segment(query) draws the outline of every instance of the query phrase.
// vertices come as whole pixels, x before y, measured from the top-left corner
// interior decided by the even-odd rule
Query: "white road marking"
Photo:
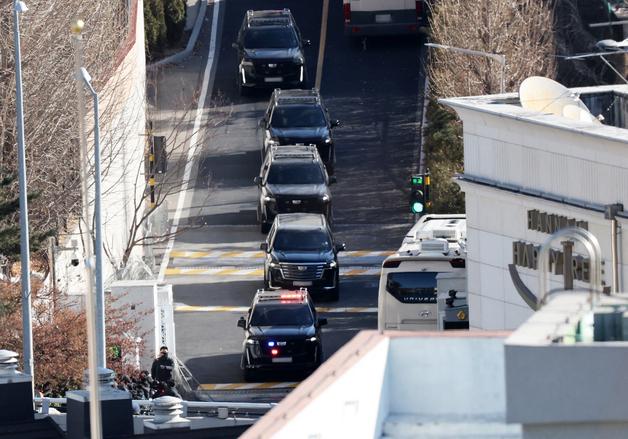
[[[214,62],[216,45],[219,11],[221,0],[214,0],[213,14],[212,19],[212,29],[207,62],[205,68],[200,96],[197,107],[192,136],[191,136],[188,149],[187,161],[184,172],[182,189],[178,196],[178,200],[170,232],[171,236],[162,259],[158,278],[158,282],[163,282],[169,262],[171,252],[174,245],[176,231],[177,231],[188,188],[197,147],[197,140],[204,108],[206,97],[208,92],[210,75]]]

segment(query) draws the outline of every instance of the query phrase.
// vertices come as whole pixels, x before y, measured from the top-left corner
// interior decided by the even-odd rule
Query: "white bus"
[[[424,0],[343,0],[343,9],[345,34],[353,36],[372,35],[417,34],[420,26],[427,25],[426,13],[427,5]]]
[[[408,233],[397,253],[390,256],[383,262],[378,293],[378,330],[436,330],[438,314],[437,309],[437,274],[442,273],[462,273],[466,278],[466,217],[462,214],[443,215],[439,214],[424,215]]]

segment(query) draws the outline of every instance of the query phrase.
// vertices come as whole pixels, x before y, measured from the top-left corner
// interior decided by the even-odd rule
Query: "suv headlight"
[[[303,56],[299,55],[298,55],[294,57],[293,60],[294,63],[299,65],[303,65],[304,61],[304,60]]]
[[[332,143],[332,139],[328,137],[328,139],[327,137],[324,141],[325,144],[330,144]]]
[[[263,198],[266,203],[275,202],[276,200],[276,199],[268,195],[265,195]]]
[[[313,342],[319,341],[317,340],[319,339],[315,336],[309,338],[307,338],[306,341]]]
[[[328,194],[324,194],[322,197],[322,201],[324,202],[328,202],[330,199],[329,195]]]
[[[280,264],[274,261],[272,261],[271,263],[270,261],[269,267],[272,269],[276,269],[280,268]]]
[[[246,341],[246,344],[249,345],[258,345],[259,343],[259,341],[255,339],[248,338]]]
[[[328,262],[328,267],[331,268],[336,268],[337,266],[337,262],[335,260],[331,260],[333,261]]]

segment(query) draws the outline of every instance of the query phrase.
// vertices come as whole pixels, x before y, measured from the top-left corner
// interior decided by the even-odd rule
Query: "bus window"
[[[387,279],[386,290],[402,303],[436,303],[436,278],[437,272],[393,272],[387,274]]]

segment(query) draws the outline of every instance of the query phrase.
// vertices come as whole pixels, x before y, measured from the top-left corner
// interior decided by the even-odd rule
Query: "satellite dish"
[[[526,109],[548,114],[552,114],[574,120],[595,123],[600,123],[590,112],[584,103],[579,99],[575,93],[561,84],[551,79],[544,77],[534,76],[526,79],[520,84],[519,95],[522,107]]]
[[[583,122],[588,122],[595,123],[599,122],[588,110],[584,110],[576,105],[570,105],[572,104],[564,106],[562,112],[562,116],[573,120],[577,120]]]

